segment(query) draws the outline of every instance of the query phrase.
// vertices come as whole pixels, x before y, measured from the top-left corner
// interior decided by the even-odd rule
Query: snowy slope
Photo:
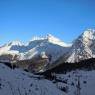
[[[69,62],[73,62],[71,63],[78,62],[81,60],[87,59],[90,58],[95,57],[95,30],[89,29],[87,30],[78,37],[74,42],[70,50],[66,56],[64,57],[66,57],[66,61]]]
[[[1,95],[2,92],[2,95],[66,95],[66,94],[59,90],[53,83],[49,81],[44,79],[45,78],[37,78],[41,76],[34,75],[23,71],[22,71],[18,69],[13,70],[4,65],[5,64],[0,63],[0,95]]]

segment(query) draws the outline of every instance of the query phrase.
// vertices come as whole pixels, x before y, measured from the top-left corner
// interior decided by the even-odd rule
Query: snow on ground
[[[19,69],[15,69],[13,70],[1,63],[0,64],[0,95],[1,95],[2,92],[2,95],[66,95],[65,93],[60,90],[50,81],[36,75],[31,74],[20,70]]]
[[[1,95],[2,92],[2,95],[95,95],[95,70],[89,71],[81,70],[77,70],[69,72],[68,72],[65,74],[56,74],[55,73],[56,77],[55,79],[51,81],[44,79],[44,77],[43,76],[35,75],[31,73],[26,72],[19,69],[15,69],[13,70],[8,67],[5,65],[1,63],[0,64],[0,95]]]
[[[68,95],[95,95],[95,70],[91,71],[86,71],[78,70],[80,71],[76,70],[78,71],[73,71],[66,74],[58,74],[56,75],[58,80],[60,81],[55,83],[57,86],[59,88],[64,90],[63,88],[65,88],[65,91],[67,94]]]

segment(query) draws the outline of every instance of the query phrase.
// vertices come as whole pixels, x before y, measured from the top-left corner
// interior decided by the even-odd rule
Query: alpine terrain
[[[50,34],[44,37],[35,37],[31,40],[28,43],[24,44],[19,41],[13,41],[4,45],[0,47],[0,95],[50,95],[95,95],[95,80],[94,82],[95,76],[95,30],[91,29],[87,29],[76,39],[71,43],[68,44],[55,37]]]

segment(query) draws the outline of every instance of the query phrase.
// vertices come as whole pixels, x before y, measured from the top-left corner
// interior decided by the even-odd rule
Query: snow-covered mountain
[[[40,52],[44,52],[48,55],[51,55],[52,57],[52,61],[54,61],[64,54],[65,53],[67,52],[71,45],[72,44],[67,44],[58,39],[51,35],[49,35],[44,38],[36,38],[36,40],[34,40],[30,41],[28,45],[27,44],[28,49],[29,47],[28,52],[25,52],[24,58],[22,57],[23,60],[25,57],[25,59],[29,59],[36,55],[38,55],[42,53]],[[31,48],[32,46],[32,50]]]
[[[0,48],[0,55],[4,55],[9,54],[14,56],[16,55],[18,56],[18,60],[23,60],[30,59],[41,54],[43,52],[44,52],[48,55],[51,55],[52,57],[52,61],[55,61],[56,60],[65,53],[67,52],[71,45],[72,44],[67,44],[63,42],[57,38],[49,34],[50,35],[48,35],[45,37],[38,37],[34,38],[26,44],[25,45],[18,41],[14,41],[9,43],[5,45]]]
[[[95,57],[95,30],[91,29],[88,29],[82,33],[73,43],[74,44],[67,44],[55,37],[50,34],[44,37],[35,37],[30,41],[26,44],[22,44],[22,43],[18,41],[14,41],[9,43],[5,45],[0,48],[0,56],[8,55],[9,54],[13,56],[12,60],[13,58],[14,60],[14,58],[18,60],[24,60],[31,59],[40,55],[41,55],[42,52],[45,52],[47,56],[51,56],[51,63],[57,61],[55,60],[59,60],[61,57],[61,59],[67,62],[72,62],[70,63],[78,62],[82,60],[87,59],[94,57]],[[15,54],[17,56],[15,57],[15,56]]]
[[[18,41],[14,41],[12,42],[11,42],[2,46],[1,48],[0,46],[0,55],[5,54],[18,54],[19,53],[18,48],[19,47],[23,46],[24,45],[20,42]],[[14,48],[15,47],[15,49],[11,49]]]
[[[71,63],[78,62],[81,60],[92,58],[94,57],[95,59],[95,30],[89,29],[87,30],[78,37],[74,42],[70,50],[66,56],[65,57],[67,62],[73,62]]]

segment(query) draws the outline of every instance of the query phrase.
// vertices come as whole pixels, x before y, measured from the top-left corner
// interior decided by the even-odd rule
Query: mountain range
[[[48,36],[41,38],[37,38],[39,37],[34,38],[26,44],[22,44],[22,43],[18,41],[14,41],[4,45],[0,48],[0,53],[1,57],[3,55],[10,55],[14,56],[16,55],[18,56],[17,59],[20,60],[30,59],[36,56],[41,55],[42,52],[45,52],[47,55],[51,55],[52,57],[52,61],[54,61],[64,54],[65,53],[67,52],[71,45],[72,44],[67,44],[58,39],[53,36],[49,34],[50,35],[46,35]],[[6,61],[8,61],[7,59],[6,57]]]
[[[0,59],[2,59],[2,54],[3,56],[6,55],[12,55],[13,60],[15,55],[16,56],[16,60],[22,60],[31,59],[37,56],[42,54],[44,52],[48,57],[50,54],[51,58],[51,63],[52,63],[57,60],[61,57],[63,56],[64,61],[66,62],[75,63],[73,62],[78,62],[82,60],[87,59],[94,57],[95,57],[95,30],[91,29],[88,29],[82,33],[78,38],[73,41],[73,43],[68,44],[55,37],[50,34],[49,34],[45,37],[35,37],[30,41],[26,44],[23,44],[19,41],[14,41],[6,44],[0,47],[0,54],[1,58]],[[6,59],[6,61],[11,61],[7,58],[8,57],[4,58],[4,62],[5,60]]]

